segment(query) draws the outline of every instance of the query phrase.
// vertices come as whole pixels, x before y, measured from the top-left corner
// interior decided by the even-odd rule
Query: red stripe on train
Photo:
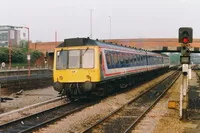
[[[144,70],[144,71],[147,70],[145,71],[150,70],[152,70],[156,68],[160,68],[160,66],[158,67],[144,68],[137,69],[135,70],[130,70],[126,72],[140,72]],[[111,73],[109,74],[105,73],[105,68],[104,70],[105,76],[109,77],[107,76],[113,76],[121,74],[125,74],[125,72],[121,72]]]

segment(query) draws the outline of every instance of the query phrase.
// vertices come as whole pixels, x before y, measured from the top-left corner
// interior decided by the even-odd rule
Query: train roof
[[[80,46],[93,46],[91,45],[95,46],[106,47],[118,48],[128,50],[135,50],[139,52],[144,52],[146,51],[142,49],[138,49],[134,47],[129,46],[125,46],[121,44],[120,46],[120,44],[116,44],[108,42],[101,41],[97,40],[95,40],[88,38],[71,38],[67,39],[64,39],[64,42],[57,46],[57,48],[61,47],[65,47]]]
[[[121,45],[108,42],[101,41],[97,40],[95,40],[88,38],[70,38],[68,39],[64,39],[64,42],[57,46],[57,48],[61,47],[65,47],[80,46],[98,46],[103,47],[118,48],[122,50],[129,50],[134,51],[132,50],[139,52],[147,52],[147,54],[151,55],[164,56],[168,56],[166,55],[155,53],[141,49],[138,49],[134,47],[128,46],[123,46],[121,43]]]

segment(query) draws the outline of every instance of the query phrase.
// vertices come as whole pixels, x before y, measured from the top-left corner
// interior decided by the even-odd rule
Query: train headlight
[[[59,80],[63,80],[63,76],[59,76]]]

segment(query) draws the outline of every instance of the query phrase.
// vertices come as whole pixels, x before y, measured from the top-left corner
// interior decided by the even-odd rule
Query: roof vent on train
[[[87,45],[89,40],[91,40],[89,37],[87,38],[74,38],[64,39],[64,42],[57,46],[60,47],[75,46],[80,46]]]

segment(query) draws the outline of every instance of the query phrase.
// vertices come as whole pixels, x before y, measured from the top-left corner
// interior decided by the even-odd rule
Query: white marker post
[[[187,120],[187,115],[186,111],[187,113],[188,101],[188,93],[187,95],[188,89],[188,81],[189,65],[187,64],[182,64],[182,73],[183,71],[182,78],[182,82],[180,96],[181,94],[180,99],[180,104],[181,102],[180,107],[180,117],[185,120],[186,118]]]
[[[189,75],[188,73],[189,79],[192,79],[191,69],[191,65],[189,65]]]
[[[1,109],[1,98],[2,100],[1,91],[1,83],[0,86],[0,111]]]

